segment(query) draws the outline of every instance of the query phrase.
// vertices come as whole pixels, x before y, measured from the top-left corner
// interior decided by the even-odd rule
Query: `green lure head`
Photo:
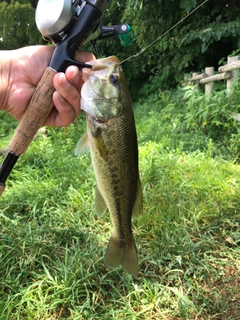
[[[126,25],[125,25],[127,28],[127,32],[123,34],[120,34],[119,36],[120,42],[123,47],[127,47],[131,45],[134,39],[134,33],[131,27],[132,26]]]

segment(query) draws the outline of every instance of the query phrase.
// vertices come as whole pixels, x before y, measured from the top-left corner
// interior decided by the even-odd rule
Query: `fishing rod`
[[[202,7],[208,0],[204,0],[200,5],[195,8],[184,17],[171,27],[165,32],[156,39],[153,41],[148,45],[135,54],[132,55],[120,62],[120,65],[133,58],[135,58],[139,56],[149,48],[153,45],[160,40],[172,30],[180,24],[191,15],[196,11]]]
[[[80,68],[91,68],[91,65],[81,62],[75,60],[76,53],[81,47],[87,43],[91,42],[96,52],[96,40],[101,40],[119,36],[121,44],[126,47],[133,41],[133,33],[130,26],[126,24],[117,25],[108,27],[102,26],[102,15],[110,0],[39,0],[36,10],[35,18],[37,27],[45,40],[50,41],[56,46],[49,64],[44,73],[27,107],[9,144],[7,153],[0,167],[0,195],[4,192],[6,181],[18,159],[27,149],[37,132],[44,122],[53,108],[52,94],[55,90],[53,84],[53,78],[57,72],[65,72],[68,66],[74,65]]]
[[[74,60],[77,51],[84,45],[90,42],[96,53],[96,41],[118,36],[122,46],[127,47],[132,43],[134,37],[133,32],[130,26],[126,24],[117,25],[108,27],[102,26],[102,22],[101,17],[110,0],[39,0],[36,10],[36,24],[44,39],[52,42],[56,47],[49,64],[44,73],[9,144],[7,154],[0,167],[0,197],[5,188],[5,183],[18,159],[27,149],[39,129],[53,108],[52,95],[55,90],[53,84],[53,78],[57,72],[65,72],[68,66],[75,65],[80,68],[91,68],[91,65]],[[207,2],[209,0],[205,0],[182,19],[151,43],[139,52],[122,61],[121,64],[140,55],[146,50],[153,45]]]

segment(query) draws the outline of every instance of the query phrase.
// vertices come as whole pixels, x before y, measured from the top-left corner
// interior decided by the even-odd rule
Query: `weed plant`
[[[238,97],[232,97],[232,105],[222,92],[208,99],[189,88],[172,92],[158,92],[145,100],[140,100],[134,104],[139,143],[140,170],[144,197],[144,211],[141,217],[133,222],[133,229],[138,249],[140,267],[138,279],[133,279],[122,268],[108,269],[104,264],[103,257],[111,232],[111,225],[108,213],[99,220],[94,211],[95,180],[89,154],[74,158],[73,149],[85,130],[85,116],[80,116],[73,125],[62,129],[47,128],[47,135],[38,135],[25,154],[21,156],[7,182],[7,187],[0,200],[0,267],[0,320],[107,319],[161,319],[174,320],[181,319],[216,320],[239,319],[240,309],[240,230],[240,186],[239,149],[239,125],[230,117],[232,112],[239,112]],[[5,147],[17,123],[5,114],[0,114],[1,148]]]

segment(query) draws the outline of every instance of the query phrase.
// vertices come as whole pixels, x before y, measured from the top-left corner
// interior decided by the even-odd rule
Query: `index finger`
[[[75,57],[75,61],[76,60],[80,62],[87,62],[92,60],[96,60],[96,57],[90,52],[84,51],[81,51],[77,52],[77,53]]]

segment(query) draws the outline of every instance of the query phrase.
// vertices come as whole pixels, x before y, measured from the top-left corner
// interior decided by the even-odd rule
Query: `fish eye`
[[[117,85],[116,84],[118,83],[119,79],[120,78],[116,75],[112,74],[109,79],[111,84]]]

